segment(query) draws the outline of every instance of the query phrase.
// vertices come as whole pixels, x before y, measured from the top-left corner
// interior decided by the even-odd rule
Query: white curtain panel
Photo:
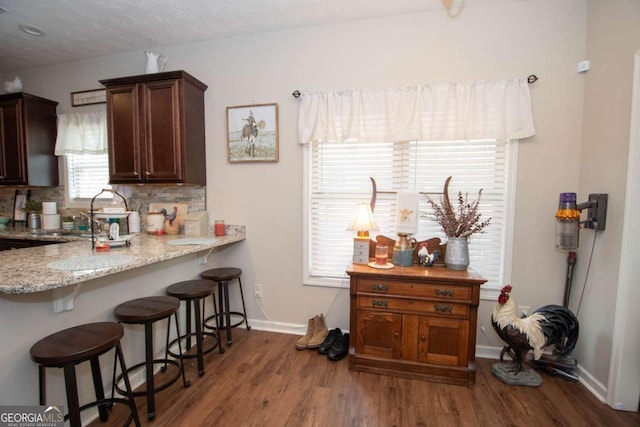
[[[511,79],[494,81],[451,82],[399,87],[301,92],[299,115],[299,143],[304,144],[314,141],[334,142],[353,141],[369,142],[459,140],[468,140],[489,138],[510,140],[526,138],[535,135],[533,123],[529,85],[525,76]]]
[[[94,112],[62,114],[58,115],[58,126],[56,144],[54,153],[59,156],[67,154],[107,154],[107,124],[106,111],[102,112]]]

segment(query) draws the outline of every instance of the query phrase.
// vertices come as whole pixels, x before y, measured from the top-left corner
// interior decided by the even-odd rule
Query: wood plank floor
[[[332,426],[438,426],[640,426],[640,414],[616,411],[598,400],[580,384],[545,375],[543,384],[538,388],[508,386],[491,375],[492,360],[482,359],[477,360],[476,385],[471,388],[348,371],[348,360],[333,362],[311,350],[297,351],[294,345],[298,336],[237,328],[233,332],[234,343],[222,354],[212,352],[205,356],[205,375],[198,378],[194,359],[188,360],[187,377],[193,384],[185,389],[180,381],[156,394],[156,419],[147,421],[145,397],[136,398],[142,426]],[[116,407],[107,424],[114,425],[122,424],[124,409]],[[94,421],[94,426],[105,425]],[[131,365],[139,361],[127,361]]]

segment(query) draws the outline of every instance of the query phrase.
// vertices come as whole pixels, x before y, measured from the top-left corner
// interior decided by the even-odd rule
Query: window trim
[[[508,183],[505,196],[508,202],[505,208],[505,223],[503,231],[504,249],[502,256],[502,283],[510,283],[512,271],[513,238],[515,223],[515,216],[518,154],[519,140],[509,140],[509,153],[507,175]],[[303,249],[303,258],[302,281],[303,285],[336,288],[342,288],[347,277],[346,271],[342,278],[321,278],[309,275],[309,258],[311,243],[309,238],[311,194],[311,183],[310,171],[312,159],[311,150],[311,144],[305,144],[302,151],[303,161]],[[495,300],[499,293],[499,288],[482,286],[480,296],[481,300]],[[350,263],[349,261],[345,266],[345,272]]]

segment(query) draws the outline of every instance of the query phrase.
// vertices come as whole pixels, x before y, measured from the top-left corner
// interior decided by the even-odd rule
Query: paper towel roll
[[[43,214],[48,215],[52,215],[57,214],[57,206],[56,202],[42,202],[42,210]]]
[[[45,229],[59,229],[60,227],[60,215],[58,214],[43,214],[42,217],[42,228]]]

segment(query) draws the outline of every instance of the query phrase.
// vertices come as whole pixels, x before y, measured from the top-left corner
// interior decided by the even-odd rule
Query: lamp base
[[[369,237],[354,237],[354,247],[353,258],[352,262],[355,264],[368,264],[369,260]]]

